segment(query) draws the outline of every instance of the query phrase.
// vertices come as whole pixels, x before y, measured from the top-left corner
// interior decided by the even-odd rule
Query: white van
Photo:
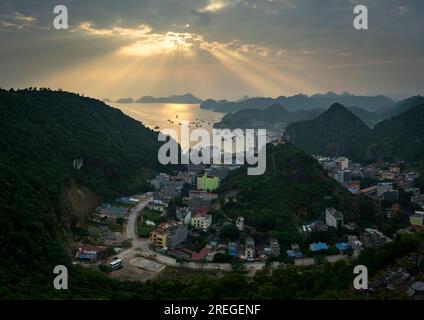
[[[115,259],[117,260],[113,260],[109,265],[110,266],[112,270],[116,270],[122,268],[123,266],[123,261],[120,259]]]

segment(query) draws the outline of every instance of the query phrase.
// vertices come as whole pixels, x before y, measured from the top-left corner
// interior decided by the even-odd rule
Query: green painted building
[[[410,224],[413,226],[419,226],[423,227],[424,225],[424,212],[416,212],[414,216],[413,214],[410,218]]]
[[[199,190],[206,191],[210,192],[216,190],[219,186],[219,182],[220,182],[219,178],[215,176],[209,175],[206,172],[204,175],[200,176],[197,177],[197,189]]]

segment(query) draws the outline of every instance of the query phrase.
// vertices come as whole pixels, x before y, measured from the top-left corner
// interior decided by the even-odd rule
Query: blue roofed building
[[[328,245],[325,243],[321,242],[315,243],[315,242],[311,244],[310,245],[309,247],[311,251],[316,252],[326,250],[328,250]]]
[[[349,249],[350,247],[348,243],[344,242],[338,242],[340,243],[336,243],[336,248],[341,251],[345,251]]]
[[[128,210],[127,208],[118,207],[116,206],[112,206],[111,204],[103,203],[103,204],[95,209],[95,212],[100,215],[104,217],[115,218],[124,217]]]
[[[299,251],[291,250],[287,250],[286,252],[288,256],[288,257],[296,259],[299,258],[303,258],[303,253]]]
[[[228,244],[228,254],[231,256],[236,257],[238,256],[237,245],[236,243],[232,242]]]

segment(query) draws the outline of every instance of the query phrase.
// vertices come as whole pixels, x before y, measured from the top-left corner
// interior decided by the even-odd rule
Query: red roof
[[[207,214],[209,210],[209,208],[205,207],[200,207],[202,208],[197,208],[192,210],[192,214],[194,215],[198,215]]]
[[[196,261],[205,259],[207,255],[208,255],[211,250],[210,248],[204,248],[199,251],[199,252],[192,255],[191,259]]]

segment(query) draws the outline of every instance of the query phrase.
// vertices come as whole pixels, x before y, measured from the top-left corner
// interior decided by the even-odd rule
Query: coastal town
[[[352,259],[365,248],[374,248],[391,241],[399,235],[424,231],[424,196],[414,184],[419,173],[407,169],[403,163],[396,163],[360,165],[344,157],[333,158],[314,156],[326,173],[355,196],[372,198],[379,201],[384,207],[382,221],[401,220],[394,233],[372,226],[364,228],[346,219],[344,213],[332,207],[324,208],[320,219],[303,222],[297,226],[299,236],[305,240],[301,242],[281,242],[270,234],[267,238],[259,235],[242,212],[236,217],[218,217],[214,215],[220,192],[221,183],[230,171],[239,167],[230,165],[188,165],[184,170],[172,173],[159,172],[149,181],[150,191],[135,195],[120,197],[109,203],[103,203],[94,210],[87,233],[78,238],[74,263],[109,271],[118,270],[111,273],[112,276],[144,281],[160,275],[167,267],[183,270],[192,269],[196,270],[243,271],[251,274],[266,267],[280,268],[286,265],[307,266]],[[277,139],[274,144],[284,143]]]

